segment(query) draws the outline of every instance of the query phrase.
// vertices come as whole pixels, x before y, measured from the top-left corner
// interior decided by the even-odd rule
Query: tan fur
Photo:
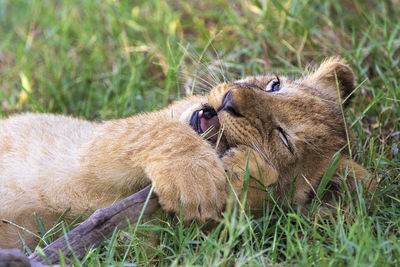
[[[270,185],[276,183],[275,196],[305,204],[310,200],[310,193],[317,188],[319,182],[335,153],[346,145],[346,134],[336,91],[336,76],[342,93],[345,98],[353,88],[354,76],[349,67],[340,60],[331,59],[324,62],[315,72],[296,81],[281,77],[281,91],[269,92],[261,89],[268,87],[274,76],[251,77],[232,83],[220,85],[213,89],[208,97],[196,96],[181,100],[160,111],[138,115],[129,118],[95,123],[69,117],[44,114],[27,114],[14,116],[0,121],[0,219],[12,222],[34,232],[37,228],[33,215],[37,214],[49,229],[67,208],[71,208],[67,220],[74,218],[79,214],[107,206],[137,191],[152,182],[164,210],[178,213],[181,207],[185,221],[195,218],[201,221],[219,217],[224,207],[230,186],[241,198],[246,167],[250,172],[247,195],[247,203],[253,210],[261,207],[268,198],[266,191]],[[215,148],[196,133],[189,125],[189,120],[193,112],[208,102],[218,113],[218,117],[230,149],[218,155]],[[0,248],[21,246],[18,231],[30,247],[38,241],[33,235],[8,223],[0,221]],[[348,184],[354,187],[351,177],[367,180],[368,173],[344,154],[332,182],[341,183],[340,173],[349,168]],[[225,95],[231,90],[232,100],[241,117],[234,116],[221,107]],[[292,152],[288,150],[277,127],[285,129]],[[292,200],[290,193],[292,181],[295,190]]]
[[[223,109],[217,114],[223,127],[226,137],[231,147],[239,146],[226,153],[231,156],[224,161],[233,164],[232,159],[237,154],[244,154],[243,146],[252,148],[257,156],[248,167],[252,175],[262,177],[262,184],[267,186],[276,181],[275,197],[283,203],[294,201],[303,204],[309,204],[315,195],[321,179],[330,164],[335,153],[343,149],[342,156],[337,165],[337,174],[333,176],[330,184],[332,191],[339,190],[343,180],[339,174],[348,170],[347,185],[350,190],[355,190],[355,179],[368,180],[368,186],[370,190],[374,188],[374,184],[367,171],[355,162],[348,158],[347,137],[351,138],[351,133],[346,131],[342,115],[341,102],[348,97],[354,88],[354,75],[351,69],[341,60],[334,57],[325,61],[312,73],[298,80],[292,80],[280,76],[280,90],[276,92],[269,92],[271,83],[278,78],[271,76],[249,77],[234,83],[221,84],[212,90],[209,97],[209,104],[217,110],[221,109],[224,98],[229,91],[236,110],[242,116],[235,116]],[[249,187],[247,197],[250,204],[262,203],[262,198],[268,199],[265,194],[259,194],[259,188]],[[240,196],[242,181],[236,181],[234,188]],[[290,149],[285,145],[285,141],[278,128],[284,129]],[[242,159],[239,169],[243,170],[245,166]],[[260,183],[254,180],[253,185],[260,187]],[[332,201],[329,194],[324,200]]]
[[[67,208],[71,208],[68,218],[73,218],[92,209],[105,207],[139,190],[151,182],[155,184],[162,207],[167,211],[178,213],[181,205],[185,221],[196,217],[201,220],[218,217],[226,200],[225,175],[223,166],[214,149],[189,127],[188,121],[193,111],[207,100],[203,97],[191,97],[177,103],[162,111],[138,115],[132,118],[94,123],[68,117],[43,114],[26,114],[11,117],[0,122],[0,219],[10,221],[34,232],[37,227],[33,215],[37,214],[43,221],[46,227],[50,227]],[[21,246],[18,235],[18,230],[28,245],[33,245],[37,239],[32,235],[8,223],[0,222],[0,248]]]

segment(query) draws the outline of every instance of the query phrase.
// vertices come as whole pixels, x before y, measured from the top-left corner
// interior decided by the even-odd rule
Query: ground
[[[359,200],[329,216],[320,216],[317,211],[304,216],[295,209],[283,210],[271,203],[260,219],[253,219],[249,216],[225,216],[225,220],[214,230],[206,232],[194,223],[190,226],[183,226],[176,217],[161,215],[151,220],[117,233],[96,250],[90,251],[82,261],[75,260],[75,265],[164,265],[294,265],[379,266],[400,264],[400,196],[399,191],[400,87],[400,2],[396,0],[374,1],[345,0],[309,1],[296,0],[248,1],[182,0],[96,1],[68,0],[54,1],[2,0],[0,4],[0,116],[29,111],[68,114],[94,120],[124,117],[143,111],[157,109],[188,93],[205,91],[218,82],[272,71],[292,76],[300,76],[305,67],[329,56],[343,56],[358,76],[354,102],[344,114],[358,140],[352,147],[353,157],[370,171],[379,183],[377,192],[372,196],[359,191],[355,198]],[[61,229],[60,225],[51,231],[44,229],[38,217],[38,233],[45,236],[41,246],[51,241],[54,232]],[[66,231],[76,223],[66,225]]]

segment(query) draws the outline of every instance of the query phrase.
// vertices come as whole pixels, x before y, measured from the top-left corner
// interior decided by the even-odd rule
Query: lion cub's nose
[[[222,105],[220,107],[217,111],[218,112],[222,111],[226,111],[233,116],[238,117],[243,117],[243,116],[238,110],[235,104],[232,100],[232,90],[229,90],[225,95],[223,99]]]

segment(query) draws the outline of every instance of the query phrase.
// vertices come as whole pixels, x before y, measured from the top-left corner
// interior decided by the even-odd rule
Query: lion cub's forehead
[[[271,82],[277,80],[278,78],[281,84],[281,91],[277,93],[288,93],[303,94],[314,88],[310,88],[300,83],[285,76],[272,74],[266,74],[268,75],[252,76],[246,77],[242,79],[236,81],[233,83],[244,83],[257,85],[259,87],[268,90],[268,86]],[[316,91],[314,90],[316,89],[312,90],[310,91]]]
[[[234,82],[237,83],[244,83],[255,84],[259,86],[261,85],[265,85],[272,81],[272,80],[276,79],[276,75],[270,74],[266,74],[268,75],[253,76],[249,76],[236,81]]]

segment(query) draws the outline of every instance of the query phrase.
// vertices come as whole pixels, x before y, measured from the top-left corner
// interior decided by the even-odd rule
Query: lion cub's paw
[[[233,187],[238,194],[242,191],[243,183],[243,179],[245,176],[246,168],[250,175],[249,184],[252,187],[252,196],[247,197],[249,198],[256,197],[256,195],[261,194],[260,190],[253,190],[260,187],[261,191],[277,181],[278,177],[278,173],[272,166],[267,163],[261,154],[246,146],[240,145],[240,146],[230,149],[224,156],[222,160],[226,171],[230,177],[232,176],[231,182]]]
[[[211,163],[199,164],[195,166],[183,165],[181,169],[167,170],[158,170],[158,175],[153,175],[152,179],[155,186],[155,191],[159,198],[159,202],[165,211],[177,214],[181,212],[184,222],[188,222],[195,218],[200,222],[210,219],[218,220],[221,216],[223,210],[227,199],[225,174],[223,170],[221,162],[217,164]]]

